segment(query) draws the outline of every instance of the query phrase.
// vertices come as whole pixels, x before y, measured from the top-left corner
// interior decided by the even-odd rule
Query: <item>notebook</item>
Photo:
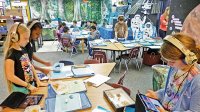
[[[59,95],[56,96],[55,107],[55,112],[70,112],[78,110],[80,110],[84,109],[89,108],[92,106],[88,98],[85,93],[86,92],[83,92],[79,93],[75,93],[71,94]]]
[[[52,71],[50,74],[50,79],[59,79],[68,78],[73,76],[73,74],[71,70],[71,66],[62,66],[64,67],[60,68],[60,72],[56,72]]]
[[[78,93],[74,93],[74,94],[58,95],[56,96],[55,111],[55,112],[59,112],[74,111],[82,108],[80,94]]]
[[[19,92],[14,92],[10,94],[0,105],[0,106],[14,108],[26,108],[28,106],[35,105],[39,104],[39,103],[41,100],[43,96],[42,94],[37,94],[29,95]]]
[[[110,77],[105,76],[98,74],[97,74],[92,77],[85,80],[83,81],[86,83],[91,83],[93,86],[98,87],[99,86],[110,79]]]
[[[59,96],[61,94],[72,93],[85,91],[87,90],[85,85],[83,81],[84,80],[75,80],[71,81],[59,81],[55,82],[52,84],[51,85],[54,90]]]

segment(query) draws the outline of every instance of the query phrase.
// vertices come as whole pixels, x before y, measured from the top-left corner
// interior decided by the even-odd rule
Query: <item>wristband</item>
[[[32,84],[28,83],[27,84],[26,88],[29,89],[31,85]]]

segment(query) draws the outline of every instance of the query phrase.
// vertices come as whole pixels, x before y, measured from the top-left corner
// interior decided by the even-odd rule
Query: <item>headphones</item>
[[[171,43],[179,49],[185,56],[184,62],[189,65],[192,65],[198,61],[197,56],[196,57],[195,53],[191,52],[190,50],[185,47],[184,46],[179,40],[174,37],[170,35],[168,35],[163,39]]]
[[[33,20],[30,25],[27,25],[28,29],[31,29],[33,26],[34,25],[37,23],[39,23],[39,21],[37,20]]]
[[[11,32],[10,37],[11,35],[11,41],[14,42],[14,43],[19,41],[20,37],[20,35],[18,31],[18,28],[21,23],[19,22],[15,22],[13,26],[14,26],[14,30],[15,31]]]

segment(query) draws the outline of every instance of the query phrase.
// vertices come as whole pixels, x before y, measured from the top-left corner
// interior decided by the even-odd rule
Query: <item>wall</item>
[[[171,34],[173,32],[180,32],[180,30],[176,28],[177,26],[177,24],[176,26],[174,22],[176,21],[176,20],[180,22],[181,26],[182,25],[186,17],[190,12],[193,9],[197,6],[200,2],[199,0],[171,0],[170,11],[169,21],[168,25],[168,29],[167,34]],[[174,20],[173,21],[173,16],[176,19]],[[180,20],[177,20],[178,19]]]

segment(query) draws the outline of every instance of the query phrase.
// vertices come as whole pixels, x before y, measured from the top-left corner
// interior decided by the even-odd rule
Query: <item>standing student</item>
[[[35,87],[36,85],[39,86],[47,86],[47,83],[43,83],[39,80],[34,68],[30,61],[28,54],[24,48],[27,44],[29,41],[30,34],[30,30],[23,24],[17,22],[13,24],[8,33],[7,36],[6,40],[4,44],[4,52],[5,60],[4,67],[6,78],[8,83],[8,87],[10,92],[21,92],[27,94],[30,92],[34,92],[37,91],[37,87]]]
[[[51,63],[47,61],[45,61],[36,56],[33,52],[34,52],[34,41],[36,41],[40,36],[42,32],[42,27],[41,23],[37,20],[31,20],[33,21],[29,21],[27,24],[27,26],[30,30],[30,42],[25,46],[27,47],[25,47],[28,53],[30,60],[30,61],[34,61],[33,60],[38,62],[46,66],[51,66]],[[42,68],[35,65],[34,64],[35,69],[40,71],[46,74],[47,74],[51,71],[48,69]]]
[[[171,7],[167,7],[164,12],[160,17],[160,21],[159,32],[159,36],[162,38],[164,38],[166,35],[168,23],[169,14],[170,8]]]
[[[165,88],[161,89],[156,92],[152,91],[153,90],[148,90],[147,95],[148,96],[159,100],[162,104],[164,108],[158,107],[158,109],[162,112],[170,111],[171,112],[199,112],[200,108],[200,69],[197,63],[197,62],[200,58],[195,42],[192,38],[186,35],[180,33],[180,34],[169,35],[165,37],[160,51],[162,59],[170,66],[170,68],[167,79]]]
[[[118,22],[116,23],[114,28],[115,34],[115,38],[117,39],[121,38],[119,39],[127,39],[128,35],[128,27],[126,23],[124,21],[124,17],[123,16],[119,16],[118,18]]]

